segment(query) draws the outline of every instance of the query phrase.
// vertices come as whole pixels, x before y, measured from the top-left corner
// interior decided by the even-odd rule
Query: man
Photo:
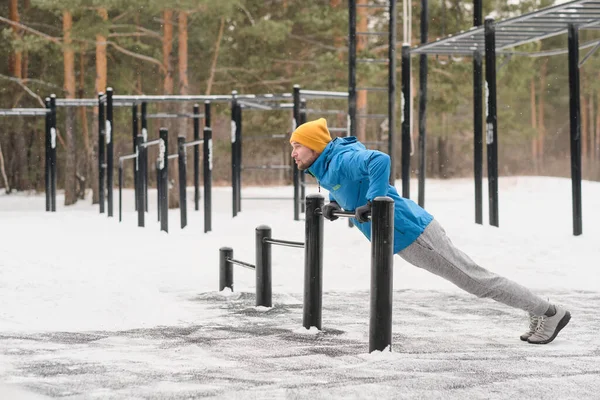
[[[466,291],[479,297],[487,297],[507,305],[527,311],[530,317],[528,331],[520,336],[521,340],[534,344],[546,344],[551,342],[570,320],[570,313],[562,307],[553,305],[521,285],[493,273],[481,267],[453,245],[438,222],[426,211],[411,200],[400,197],[394,186],[389,184],[390,168],[389,156],[379,151],[367,150],[355,137],[331,138],[325,119],[321,118],[301,125],[292,134],[290,140],[293,149],[291,154],[299,169],[314,176],[320,185],[329,191],[330,202],[323,207],[323,216],[332,221],[339,218],[332,213],[341,210],[354,211],[353,223],[370,241],[371,225],[369,218],[372,200],[378,196],[388,196],[394,200],[394,252],[410,263],[444,278]]]

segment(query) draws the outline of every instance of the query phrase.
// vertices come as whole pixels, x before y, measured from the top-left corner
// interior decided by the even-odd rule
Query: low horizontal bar
[[[278,170],[291,169],[291,166],[287,165],[264,165],[260,166],[242,166],[241,169],[246,170]]]
[[[356,32],[356,35],[361,36],[384,36],[389,34],[389,32],[377,31],[373,31],[375,32]]]
[[[129,159],[133,159],[137,158],[137,153],[133,153],[135,154],[124,155],[126,156],[120,156],[119,159],[121,161]]]
[[[194,141],[184,143],[184,147],[187,147],[202,144],[204,143],[204,140],[202,139]]]
[[[356,116],[357,118],[370,119],[387,118],[389,116],[386,114],[356,114]]]
[[[359,63],[388,63],[389,61],[389,59],[381,59],[368,58],[364,59],[357,59],[356,61]]]
[[[276,101],[289,100],[293,99],[292,93],[285,93],[281,94],[237,94],[235,95],[236,99],[241,100],[269,101]]]
[[[230,262],[237,265],[250,269],[255,270],[256,268],[254,265],[241,261],[230,258],[226,258],[226,261]]]
[[[389,88],[385,87],[357,87],[356,90],[359,91],[361,90],[366,91],[385,91],[385,92],[389,91]]]
[[[168,157],[166,158],[170,159],[174,159],[179,157],[179,155],[177,154],[171,154],[173,155],[168,155]]]
[[[355,213],[350,211],[334,211],[333,214],[334,216],[341,217],[346,217],[351,218],[355,217]],[[321,209],[317,212],[320,214],[321,213]],[[369,220],[371,217],[369,214],[368,216]]]
[[[161,141],[161,139],[154,139],[156,140],[149,141],[145,143],[141,144],[145,147],[153,146],[154,145],[158,145]]]
[[[297,242],[291,241],[281,240],[270,238],[264,238],[264,242],[266,243],[284,246],[288,247],[303,248],[306,246],[303,242]]]
[[[191,95],[193,96],[181,95],[164,96],[156,95],[141,95],[137,96],[127,95],[113,95],[113,103],[124,103],[122,102],[136,103],[147,102],[145,103],[160,102],[178,102],[193,101],[197,102],[202,101],[223,102],[227,102],[231,101],[232,97],[231,95]]]
[[[302,112],[304,111],[307,113],[311,113],[327,115],[334,115],[347,114],[347,110],[326,110],[314,109],[306,108],[308,109],[303,109],[299,110]]]
[[[94,99],[56,99],[56,106],[59,107],[63,107],[84,106],[98,106],[99,102],[100,101],[96,98]]]
[[[18,109],[0,109],[0,116],[43,116],[49,113],[50,111],[49,109],[41,108],[33,108],[29,109],[23,108]]]
[[[184,114],[162,113],[156,113],[154,114],[147,114],[146,117],[147,119],[151,119],[166,118],[164,119],[173,118],[189,118],[193,119],[198,118],[205,118],[204,114]]]
[[[238,104],[245,106],[251,109],[264,110],[269,111],[274,109],[272,106],[259,103],[252,102],[241,100],[242,101],[238,101]]]
[[[301,89],[300,91],[300,95],[303,96],[310,98],[347,98],[349,93],[345,92],[322,91],[310,90],[305,90]]]

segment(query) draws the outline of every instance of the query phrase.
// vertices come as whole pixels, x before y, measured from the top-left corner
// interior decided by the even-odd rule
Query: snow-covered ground
[[[325,222],[323,331],[302,329],[303,249],[273,246],[273,309],[254,308],[254,272],[235,266],[233,292],[218,292],[219,247],[232,246],[235,258],[254,263],[254,229],[259,225],[270,225],[274,238],[303,242],[304,221],[293,221],[292,200],[243,200],[241,214],[231,218],[231,188],[213,189],[213,232],[203,234],[203,213],[193,211],[191,189],[188,198],[188,228],[179,229],[179,210],[171,210],[169,233],[160,232],[156,217],[155,192],[151,192],[145,228],[138,228],[132,191],[125,191],[123,223],[119,223],[116,203],[114,218],[108,218],[87,201],[65,208],[59,194],[57,213],[44,213],[44,195],[0,194],[0,398],[195,398],[424,398],[428,399],[525,398],[594,399],[600,391],[600,212],[600,182],[583,182],[583,236],[572,236],[571,187],[568,179],[532,177],[500,178],[500,228],[474,224],[473,180],[427,181],[427,208],[441,223],[454,243],[484,267],[515,280],[571,310],[573,320],[550,346],[533,346],[518,339],[526,324],[524,312],[466,294],[447,282],[395,257],[393,351],[368,354],[370,261],[370,245],[358,230],[348,228],[346,221]],[[244,188],[243,197],[292,197],[292,187]],[[412,182],[412,194],[416,198],[416,182]],[[488,220],[484,203],[484,221]]]

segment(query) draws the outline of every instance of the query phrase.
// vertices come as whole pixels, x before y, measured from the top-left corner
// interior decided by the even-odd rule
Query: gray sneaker
[[[541,319],[535,331],[527,340],[529,343],[536,344],[546,344],[552,342],[561,330],[567,325],[571,317],[570,312],[559,306],[556,306],[556,314],[551,317],[543,316],[539,317]]]
[[[535,332],[540,322],[541,318],[540,316],[536,316],[532,314],[529,314],[529,324],[528,331],[524,333],[520,336],[520,340],[525,341],[527,341],[529,337],[533,335]]]

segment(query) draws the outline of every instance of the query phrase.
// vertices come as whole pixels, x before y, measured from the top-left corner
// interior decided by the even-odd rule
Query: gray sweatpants
[[[549,302],[540,297],[535,295],[527,288],[501,276],[495,274],[479,266],[464,253],[454,246],[439,223],[434,219],[426,228],[422,234],[410,245],[397,254],[403,259],[416,266],[422,268],[451,282],[460,288],[479,297],[487,297],[512,307],[518,308],[539,316],[544,314],[549,307]]]

